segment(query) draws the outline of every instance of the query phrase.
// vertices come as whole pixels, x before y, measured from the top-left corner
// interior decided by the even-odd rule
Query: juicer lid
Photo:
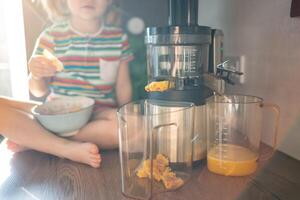
[[[198,34],[211,35],[211,28],[207,26],[202,26],[194,25],[190,26],[186,25],[187,26],[174,26],[156,27],[147,27],[147,35],[151,35],[166,34]]]
[[[207,26],[189,25],[185,25],[187,26],[177,26],[155,27],[147,27],[146,32],[145,39],[145,43],[148,44],[158,44],[156,45],[164,44],[169,45],[167,44],[178,45],[183,45],[187,44],[192,45],[210,44],[211,42],[211,28]]]

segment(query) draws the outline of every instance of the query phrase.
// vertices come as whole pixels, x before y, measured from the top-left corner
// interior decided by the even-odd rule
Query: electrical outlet
[[[233,71],[241,72],[244,74],[240,75],[232,73],[230,77],[230,78],[234,83],[235,84],[244,84],[245,82],[245,56],[243,55],[241,56],[228,56],[223,59],[226,61],[228,61],[225,65],[224,67],[231,69]]]

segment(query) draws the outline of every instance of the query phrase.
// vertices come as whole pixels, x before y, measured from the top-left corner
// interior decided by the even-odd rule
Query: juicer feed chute
[[[192,89],[199,86],[203,82],[202,78],[202,74],[208,71],[209,48],[211,31],[209,27],[200,26],[192,27],[179,27],[152,27],[147,29],[147,38],[146,36],[148,67],[148,77],[150,82],[167,80],[174,84],[174,89],[179,90]]]

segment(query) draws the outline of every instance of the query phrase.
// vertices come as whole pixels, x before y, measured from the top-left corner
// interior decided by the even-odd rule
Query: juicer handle
[[[274,134],[273,145],[272,145],[274,150],[276,149],[278,140],[279,120],[280,122],[280,107],[278,105],[268,102],[263,102],[261,105],[261,107],[271,108],[275,115],[275,121]]]
[[[159,137],[159,131],[161,128],[175,126],[173,127],[178,127],[177,124],[178,123],[169,123],[165,124],[161,124],[153,127],[152,130],[152,134],[150,138],[151,138],[150,145],[151,158],[154,157],[157,152],[154,151],[157,150],[157,145],[156,147],[157,142],[155,142]]]

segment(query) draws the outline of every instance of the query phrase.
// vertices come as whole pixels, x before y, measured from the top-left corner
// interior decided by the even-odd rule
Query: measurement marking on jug
[[[215,139],[215,143],[218,144],[223,143],[227,143],[231,140],[227,137],[231,134],[228,133],[230,132],[228,123],[226,118],[222,116],[219,116],[216,121],[216,126]]]

